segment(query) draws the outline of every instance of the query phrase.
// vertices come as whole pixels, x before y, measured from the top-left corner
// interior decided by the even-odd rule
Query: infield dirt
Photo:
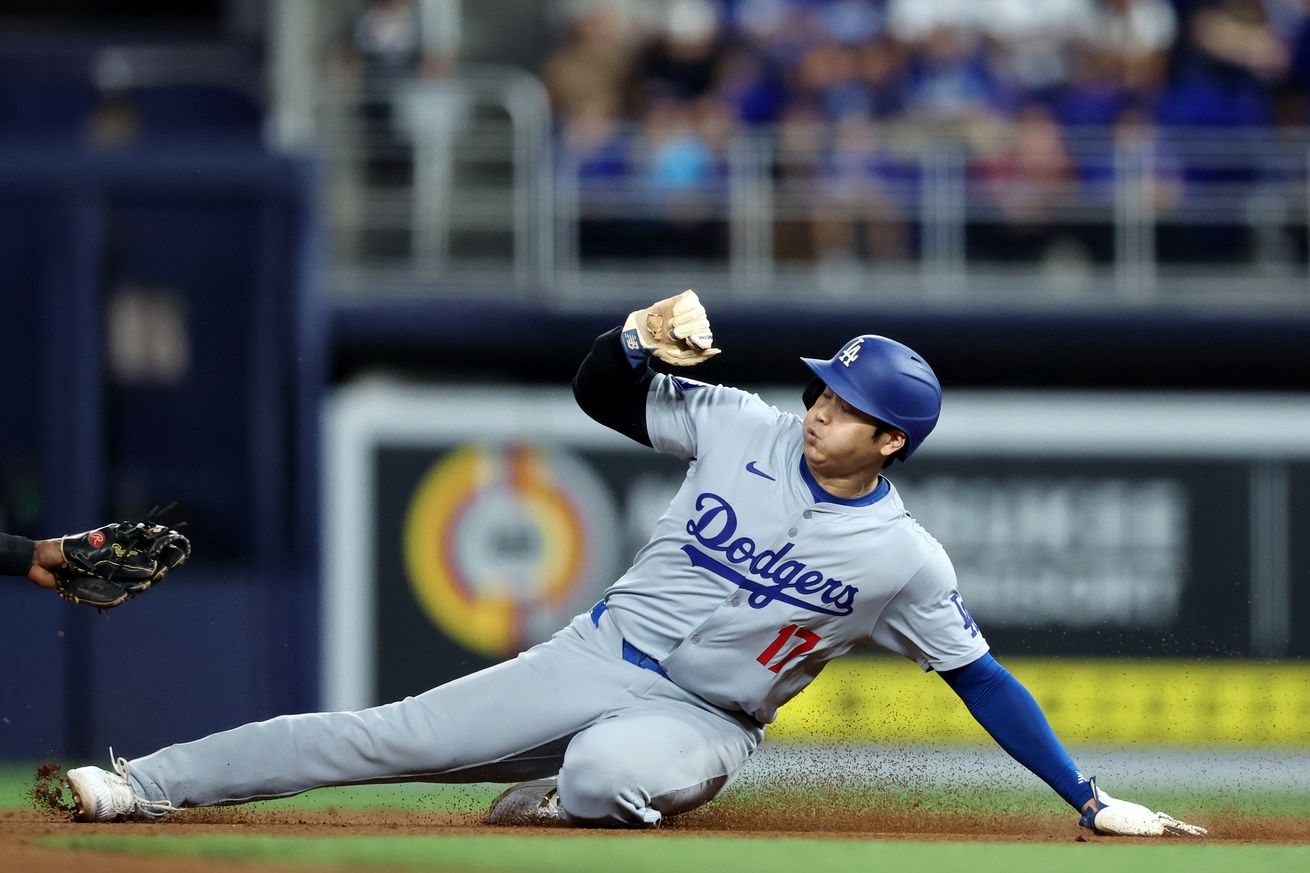
[[[164,873],[168,871],[206,871],[210,873],[270,873],[306,869],[292,866],[64,851],[34,846],[38,837],[101,834],[164,834],[175,836],[211,833],[308,837],[345,837],[357,835],[451,835],[504,834],[510,829],[486,827],[473,813],[395,810],[371,811],[264,811],[253,807],[184,811],[159,822],[92,825],[72,822],[68,813],[45,810],[0,810],[0,870],[82,873],[91,868],[98,873]],[[1083,831],[1068,816],[988,816],[977,814],[942,815],[900,811],[845,816],[826,811],[822,827],[802,810],[739,809],[725,803],[681,817],[646,838],[673,839],[688,836],[774,837],[817,837],[842,840],[905,840],[1067,843],[1099,840]],[[1208,842],[1248,844],[1310,843],[1310,821],[1303,819],[1252,817],[1210,824],[1213,835]],[[574,828],[533,828],[534,833],[555,833],[562,837],[579,834]],[[618,839],[632,836],[628,831],[589,831],[588,833]]]

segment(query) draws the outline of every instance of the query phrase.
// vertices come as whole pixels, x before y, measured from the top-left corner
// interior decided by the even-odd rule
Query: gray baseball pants
[[[164,749],[128,763],[135,790],[147,800],[167,800],[177,808],[232,804],[293,795],[316,787],[402,781],[459,783],[516,781],[559,774],[560,803],[567,819],[581,823],[648,825],[706,803],[726,787],[762,739],[762,729],[748,716],[716,708],[655,672],[622,659],[623,641],[608,612],[597,619],[582,613],[551,639],[509,661],[397,702],[360,711],[289,715],[246,725]]]

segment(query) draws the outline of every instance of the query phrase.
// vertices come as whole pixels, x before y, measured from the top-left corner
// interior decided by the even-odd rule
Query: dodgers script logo
[[[706,549],[721,553],[732,564],[741,566],[763,582],[750,578],[738,570],[691,544],[682,547],[693,565],[707,570],[750,592],[747,603],[755,609],[762,608],[775,600],[818,613],[836,616],[851,615],[858,588],[827,577],[824,572],[810,569],[806,563],[785,558],[794,546],[790,542],[776,550],[760,549],[754,540],[747,536],[736,537],[737,518],[733,507],[721,496],[708,492],[698,495],[695,507],[702,515],[687,522],[686,530]],[[818,595],[819,602],[803,599],[798,595]]]

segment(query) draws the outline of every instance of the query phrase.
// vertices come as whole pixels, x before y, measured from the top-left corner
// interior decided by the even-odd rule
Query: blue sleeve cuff
[[[1093,797],[1093,789],[1083,777],[1050,726],[1048,721],[1030,692],[988,653],[966,666],[939,674],[963,701],[974,717],[1005,751],[1049,785],[1077,811]]]
[[[648,363],[650,356],[650,352],[642,347],[636,329],[621,331],[621,341],[624,352],[630,366],[637,370]]]

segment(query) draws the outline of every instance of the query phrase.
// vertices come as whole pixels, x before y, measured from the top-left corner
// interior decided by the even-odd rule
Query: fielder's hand
[[[1100,807],[1088,807],[1083,814],[1079,824],[1101,835],[1140,836],[1205,836],[1208,832],[1206,828],[1182,822],[1163,812],[1154,812],[1142,805],[1113,798],[1098,788],[1093,778],[1091,783]]]
[[[712,347],[713,337],[706,312],[694,291],[689,289],[673,297],[662,300],[644,309],[634,311],[627,318],[622,333],[623,342],[628,349],[648,351],[663,362],[679,366],[692,366],[719,354],[721,350]]]

